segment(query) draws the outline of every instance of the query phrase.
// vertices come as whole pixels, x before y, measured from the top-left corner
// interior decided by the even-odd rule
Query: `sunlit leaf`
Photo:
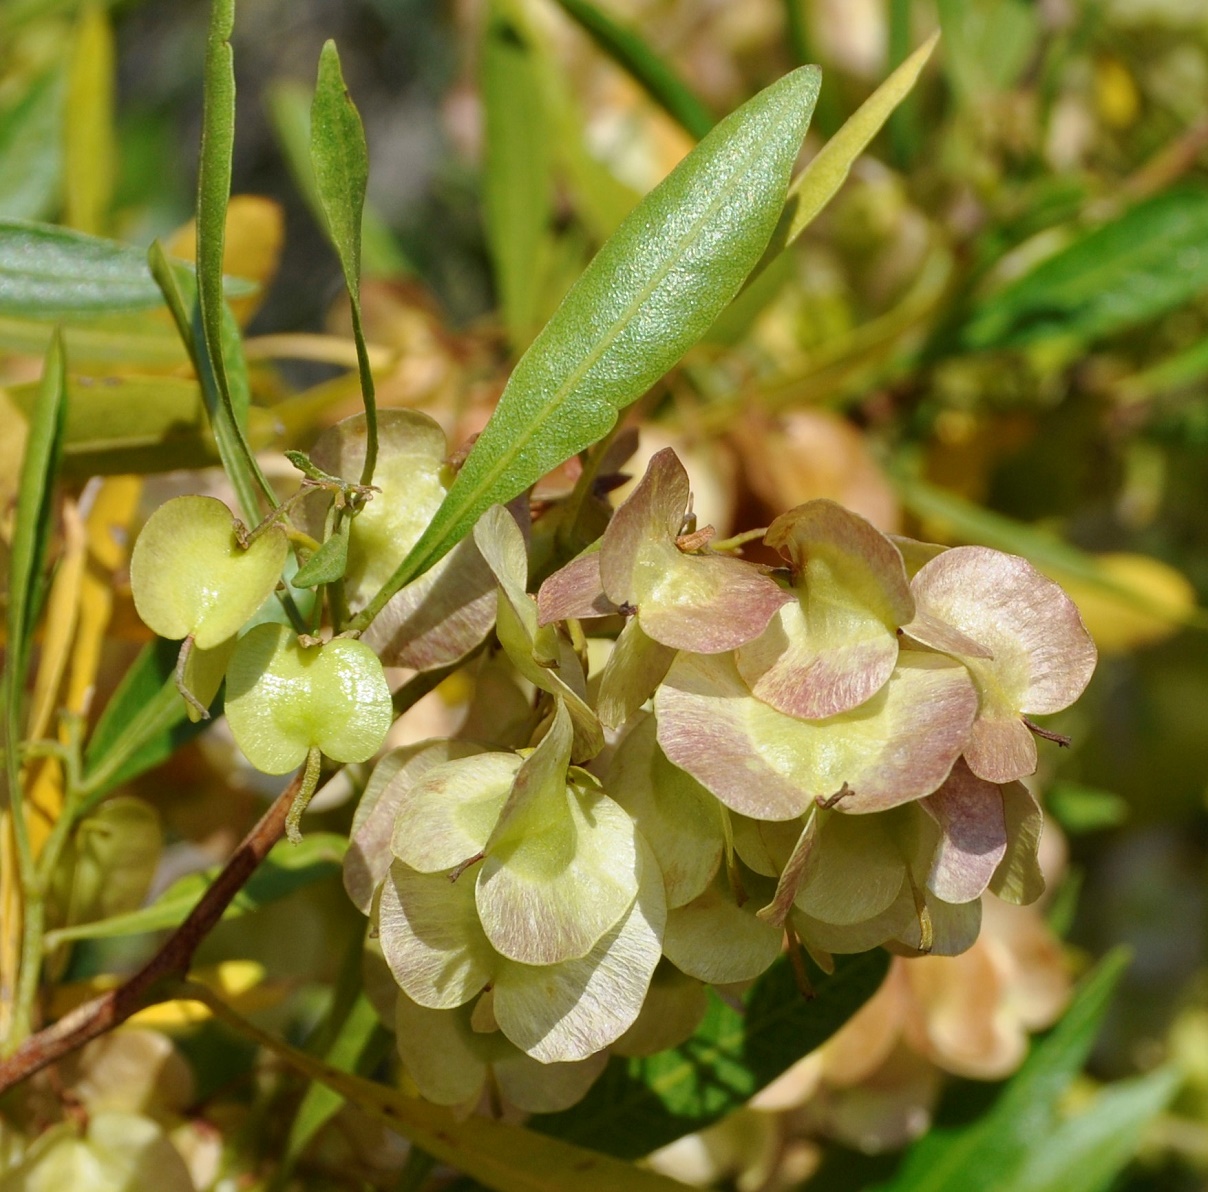
[[[156,638],[140,652],[109,699],[88,742],[84,759],[83,783],[90,806],[116,786],[159,764],[199,733],[206,722],[190,723],[186,716],[186,706],[177,689],[174,676],[179,648],[175,643]]]
[[[662,376],[709,327],[761,256],[783,207],[790,172],[816,100],[820,72],[803,67],[766,89],[720,124],[631,215],[597,255],[515,369],[493,417],[477,441],[433,523],[363,617],[368,622],[396,589],[446,554],[492,503],[507,501],[571,455],[601,438],[615,423],[619,413]]]
[[[313,165],[310,159],[310,108],[313,94],[306,87],[286,81],[272,83],[267,90],[268,115],[287,166],[304,199],[317,219],[322,219]],[[387,223],[370,201],[365,205],[362,215],[361,257],[367,274],[396,278],[411,273],[412,269]]]
[[[330,238],[339,259],[349,295],[367,429],[367,444],[360,482],[367,485],[372,479],[376,462],[378,441],[375,390],[362,325],[360,295],[361,273],[361,223],[368,177],[368,152],[360,116],[346,89],[335,43],[329,40],[323,45],[311,115],[310,152],[318,198]]]
[[[923,68],[931,56],[940,37],[936,32],[893,72],[827,142],[791,186],[781,227],[786,229],[782,246],[793,242],[833,197],[846,179],[854,162],[865,150],[897,107],[913,89]],[[781,240],[777,235],[774,244]]]
[[[7,634],[3,675],[4,720],[6,761],[11,798],[18,799],[16,745],[21,736],[20,727],[21,705],[32,635],[41,602],[45,578],[43,574],[53,525],[53,487],[61,456],[66,401],[65,362],[61,338],[56,336],[46,357],[36,408],[30,423],[20,475],[17,508],[8,564]]]

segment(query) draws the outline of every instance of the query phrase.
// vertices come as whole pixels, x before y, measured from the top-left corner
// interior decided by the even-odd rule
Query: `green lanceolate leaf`
[[[1021,1169],[1028,1155],[1057,1129],[1058,1102],[1074,1078],[1080,1073],[1100,1028],[1128,958],[1123,949],[1109,954],[1083,982],[1061,1021],[1044,1041],[1038,1044],[991,1109],[966,1128],[952,1130],[934,1129],[911,1147],[897,1176],[879,1192],[966,1192],[1007,1188],[1012,1175]]]
[[[224,914],[224,918],[234,918],[257,910],[319,880],[332,876],[339,869],[348,841],[338,833],[309,833],[299,845],[283,842],[273,849],[234,898]],[[115,938],[174,928],[188,916],[220,871],[219,866],[202,872],[190,874],[177,880],[150,906],[93,922],[69,926],[47,934],[45,947],[48,953],[63,943],[85,939]]]
[[[353,329],[368,433],[366,455],[359,483],[371,484],[376,462],[378,443],[375,389],[362,327],[360,295],[361,269],[361,226],[368,176],[368,153],[361,118],[346,89],[335,43],[329,40],[322,49],[315,93],[311,109],[310,152],[318,198],[332,244],[336,249],[350,298]]]
[[[196,380],[154,374],[104,377],[69,376],[67,382],[67,407],[62,470],[64,477],[83,481],[94,475],[148,473],[213,464],[216,458],[203,397]],[[28,418],[36,407],[39,387],[33,384],[16,386],[6,391],[14,403]],[[267,442],[270,437],[270,418],[266,411],[254,411],[251,426],[253,440]]]
[[[0,313],[27,319],[92,316],[159,306],[163,299],[141,250],[65,229],[13,220],[0,220]]]
[[[244,515],[252,526],[260,521],[259,493],[263,494],[271,506],[276,506],[276,498],[248,445],[245,431],[250,409],[250,388],[238,328],[229,309],[223,303],[220,310],[221,338],[228,367],[224,373],[225,392],[221,388],[203,341],[199,298],[193,274],[187,267],[169,260],[157,240],[147,254],[150,267],[198,375],[220,459],[238,497]]]
[[[635,210],[599,252],[516,367],[491,420],[476,443],[430,526],[388,583],[357,620],[366,625],[397,589],[432,565],[469,531],[481,513],[493,503],[506,503],[556,465],[605,436],[621,411],[655,383],[707,330],[761,256],[782,209],[792,167],[817,97],[820,75],[816,68],[802,67],[770,86],[721,123]]]
[[[310,134],[310,152],[319,201],[325,216],[327,228],[350,291],[359,290],[361,270],[361,222],[368,177],[368,153],[362,122],[346,88],[335,43],[328,39],[321,52],[317,82],[311,109]]]
[[[835,195],[846,179],[854,162],[865,150],[894,111],[912,90],[940,38],[937,32],[904,61],[876,90],[827,142],[796,179],[790,189],[781,228],[785,229],[784,245],[792,243]],[[774,249],[779,237],[773,237]]]
[[[253,457],[245,437],[246,403],[230,370],[239,336],[224,300],[222,278],[226,215],[230,191],[235,122],[235,83],[231,37],[234,21],[235,0],[213,0],[206,52],[202,134],[198,177],[196,271],[196,326],[191,333],[195,363],[203,384],[217,399],[211,413],[223,463],[251,522],[259,522],[259,501],[251,494],[257,491],[271,509],[277,505],[276,498]],[[220,435],[217,425],[224,421],[229,425]],[[162,264],[156,272],[162,288]],[[152,268],[156,266],[153,245]],[[165,299],[172,303],[165,289]]]
[[[324,1053],[325,1062],[339,1070],[353,1073],[358,1067],[365,1070],[362,1058],[376,1050],[370,1046],[375,1037],[383,1035],[377,1012],[370,1001],[362,994],[355,999],[329,1048]],[[287,1166],[292,1166],[318,1131],[336,1114],[345,1101],[339,1093],[319,1082],[311,1082],[292,1122],[283,1160]],[[358,952],[355,977],[360,978],[360,956]]]
[[[1208,238],[1208,194],[1199,189],[1170,191],[1140,203],[1120,217],[1080,238],[992,296],[976,310],[962,337],[966,347],[977,349],[1015,347],[1059,336],[1085,343],[1162,315],[1208,289],[1208,256],[1203,247]]]
[[[1149,1128],[1174,1097],[1182,1080],[1178,1072],[1169,1066],[1140,1077],[1118,1081],[1104,1088],[1089,1105],[1031,1147],[1014,1176],[996,1188],[996,1192],[1101,1192],[1113,1185],[1114,1179],[1136,1155]]]
[[[613,1059],[608,1069],[580,1104],[565,1112],[533,1118],[530,1125],[536,1130],[627,1158],[636,1158],[706,1126],[742,1104],[792,1064],[822,1044],[877,990],[887,970],[889,957],[880,951],[836,959],[836,972],[829,976],[811,968],[815,996],[807,1000],[797,988],[789,961],[782,959],[751,988],[742,1013],[711,993],[708,1012],[694,1036],[680,1046],[647,1058]]]
[[[305,201],[321,224],[323,217],[313,166],[310,159],[310,108],[313,97],[306,87],[290,82],[279,82],[269,88],[267,93],[268,115],[287,166]],[[414,272],[381,214],[367,201],[362,213],[361,254],[364,270],[370,274],[396,278]]]
[[[715,122],[706,105],[678,75],[670,65],[631,28],[619,24],[588,0],[557,0],[560,5],[592,38],[601,49],[636,79],[665,111],[696,139],[701,139],[711,130]]]
[[[205,57],[203,119],[199,166],[196,230],[197,234],[196,262],[198,301],[204,344],[220,395],[229,408],[230,402],[222,346],[222,320],[223,300],[221,280],[227,204],[229,200],[235,125],[235,82],[231,41],[235,8],[234,0],[212,0],[210,25]]]
[[[485,115],[484,211],[487,235],[504,322],[512,346],[522,349],[534,328],[551,208],[550,138],[536,49],[527,31],[506,0],[491,0],[482,51],[481,84]]]
[[[11,544],[8,581],[7,633],[3,678],[5,758],[10,799],[20,800],[17,745],[21,738],[20,713],[31,639],[41,599],[45,561],[53,522],[53,487],[61,456],[66,404],[65,363],[61,336],[55,335],[46,357],[36,405],[31,418],[19,482],[16,517]]]

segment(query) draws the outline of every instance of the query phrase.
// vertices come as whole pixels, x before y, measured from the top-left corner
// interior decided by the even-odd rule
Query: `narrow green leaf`
[[[311,832],[297,846],[285,841],[275,847],[236,896],[224,914],[224,918],[236,918],[286,897],[297,890],[335,874],[340,867],[347,842],[346,837],[333,833]],[[47,933],[45,947],[48,953],[63,943],[87,939],[115,938],[175,928],[188,916],[220,871],[219,866],[178,879],[150,906],[104,919],[66,927]]]
[[[218,399],[210,408],[224,468],[239,494],[245,513],[253,524],[260,520],[257,491],[271,510],[279,503],[253,456],[245,438],[246,401],[236,388],[244,379],[231,377],[232,349],[239,341],[237,329],[225,304],[222,278],[226,215],[230,192],[235,125],[235,81],[231,41],[235,8],[234,0],[213,0],[205,61],[202,134],[199,167],[196,230],[196,329],[192,333],[194,362],[205,389]],[[156,259],[157,244],[152,249],[151,264],[163,289],[164,265]]]
[[[344,1072],[355,1072],[358,1064],[380,1027],[377,1012],[364,994],[356,998],[331,1046],[324,1055],[325,1062]],[[291,1125],[283,1162],[288,1166],[294,1163],[316,1133],[339,1111],[345,1100],[338,1092],[319,1082],[313,1082],[304,1096]]]
[[[27,319],[98,315],[160,306],[163,298],[148,268],[146,256],[141,250],[111,241],[56,227],[6,219],[0,221],[0,313]]]
[[[248,445],[245,432],[250,406],[250,390],[238,327],[225,303],[221,304],[219,337],[226,360],[233,366],[224,372],[223,389],[212,367],[212,358],[205,349],[200,302],[193,273],[186,267],[170,261],[157,240],[148,253],[150,268],[176,324],[178,332],[192,360],[200,382],[220,459],[237,495],[245,517],[253,526],[260,521],[260,507],[257,493],[263,493],[272,508],[278,502]]]
[[[311,112],[310,155],[320,204],[330,238],[338,256],[350,298],[352,322],[367,428],[367,445],[360,483],[370,485],[376,464],[378,442],[375,388],[362,326],[360,294],[361,270],[361,226],[368,176],[368,153],[361,118],[346,89],[335,43],[328,40],[321,51],[317,82]]]
[[[53,324],[33,318],[7,318],[0,315],[0,350],[22,355],[44,355],[55,331],[61,327],[68,357],[82,367],[95,363],[159,369],[176,369],[188,363],[188,357],[174,329],[155,319],[152,311],[114,314],[110,316],[63,316],[61,322]]]
[[[975,311],[962,336],[965,347],[976,349],[1016,347],[1063,335],[1081,343],[1097,339],[1176,309],[1208,288],[1208,193],[1201,189],[1171,190],[1134,206],[1121,217],[1088,233],[984,301]]]
[[[356,621],[367,625],[396,590],[432,565],[467,534],[481,513],[493,503],[506,503],[555,466],[606,435],[624,409],[659,379],[708,329],[760,258],[782,209],[791,170],[816,101],[820,78],[817,68],[803,67],[770,86],[725,120],[646,198],[598,253],[513,372],[494,415],[476,443],[432,523],[393,576]]]
[[[490,0],[482,50],[481,89],[485,113],[484,209],[486,230],[504,322],[512,347],[524,348],[533,332],[543,271],[540,264],[547,258],[551,204],[550,136],[536,46],[508,0]]]
[[[362,212],[368,182],[368,153],[362,122],[346,88],[335,42],[328,39],[321,51],[316,88],[312,104],[310,128],[310,152],[318,196],[330,238],[336,250],[349,291],[359,296],[361,268],[360,245]]]
[[[991,1109],[970,1126],[955,1130],[934,1129],[911,1147],[897,1175],[879,1192],[975,1192],[995,1190],[1020,1166],[1024,1154],[1055,1129],[1059,1100],[1085,1063],[1129,958],[1120,948],[1103,959],[1079,987],[1074,1000],[1050,1035],[1037,1045]]]
[[[923,68],[931,57],[939,38],[937,31],[896,69],[826,143],[795,180],[790,190],[780,228],[772,242],[776,252],[795,240],[834,196],[847,178],[855,161],[865,150],[894,111],[914,87]]]
[[[92,806],[114,788],[161,763],[211,722],[203,721],[194,724],[187,719],[185,704],[177,690],[174,675],[180,645],[157,638],[142,649],[109,699],[89,739],[85,752],[82,783],[87,793],[86,806]],[[216,701],[212,711],[217,715],[221,701]]]
[[[1149,1127],[1177,1093],[1181,1079],[1176,1069],[1165,1067],[1140,1077],[1115,1082],[1102,1090],[1088,1107],[1028,1148],[1021,1165],[1011,1179],[996,1187],[995,1192],[1103,1192],[1135,1156]]]
[[[94,3],[82,5],[74,33],[67,87],[65,138],[65,220],[70,226],[86,233],[99,234],[105,230],[114,187],[117,149],[114,127],[115,52],[112,32],[105,10]]]
[[[671,66],[646,43],[635,30],[617,22],[588,0],[556,0],[559,4],[592,38],[601,49],[639,82],[656,102],[693,137],[699,140],[708,134],[715,122],[706,105],[678,75]]]
[[[303,198],[319,223],[324,222],[313,166],[310,159],[310,111],[313,95],[306,87],[296,83],[280,82],[269,87],[266,100],[270,122],[289,171]],[[392,277],[409,275],[415,272],[385,220],[368,200],[362,212],[361,255],[365,273],[375,276]]]
[[[825,1042],[879,988],[890,963],[885,952],[877,951],[836,959],[836,972],[828,976],[810,967],[815,996],[807,1000],[797,988],[790,964],[783,958],[750,989],[742,1013],[711,992],[709,1009],[696,1035],[680,1046],[647,1058],[615,1059],[581,1104],[561,1113],[534,1117],[529,1124],[535,1130],[626,1158],[637,1158],[712,1123],[739,1106],[801,1058]]]
[[[460,1120],[452,1111],[403,1094],[394,1089],[343,1072],[312,1057],[248,1022],[202,987],[194,994],[214,1011],[215,1016],[249,1039],[270,1050],[301,1074],[326,1084],[354,1105],[404,1135],[429,1154],[499,1192],[564,1192],[568,1187],[583,1192],[682,1192],[682,1184],[652,1172],[523,1128],[482,1117]]]
[[[45,359],[36,407],[31,417],[19,481],[17,505],[8,564],[7,632],[3,676],[5,773],[9,797],[22,834],[24,828],[18,767],[17,747],[22,738],[21,715],[31,640],[43,593],[45,563],[53,522],[53,490],[61,456],[65,409],[65,362],[61,336],[55,335]]]
[[[336,532],[329,537],[293,577],[292,584],[298,588],[307,588],[336,582],[343,577],[347,565],[351,519],[345,518]]]
[[[0,219],[43,220],[52,212],[62,184],[63,156],[60,135],[64,95],[63,71],[57,65],[33,80],[19,100],[0,116],[0,161],[5,163],[0,175]]]
[[[235,81],[231,41],[235,10],[234,0],[212,0],[204,70],[203,120],[199,164],[196,230],[196,267],[198,302],[204,346],[221,400],[229,408],[230,402],[222,344],[222,315],[224,306],[221,281],[225,241],[226,214],[230,191],[235,125]],[[234,423],[234,414],[228,409]]]

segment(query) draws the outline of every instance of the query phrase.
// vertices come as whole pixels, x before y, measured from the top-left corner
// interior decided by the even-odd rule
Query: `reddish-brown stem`
[[[1032,733],[1041,738],[1055,743],[1064,748],[1068,748],[1071,744],[1071,738],[1066,735],[1057,733],[1039,726],[1024,715],[1022,719],[1025,725]]]
[[[140,1010],[170,994],[170,983],[186,977],[196,949],[219,921],[229,904],[283,834],[287,815],[304,778],[300,771],[245,837],[189,915],[142,969],[116,988],[72,1010],[61,1019],[28,1038],[17,1050],[0,1061],[0,1093],[120,1024]],[[156,997],[161,987],[164,995]]]

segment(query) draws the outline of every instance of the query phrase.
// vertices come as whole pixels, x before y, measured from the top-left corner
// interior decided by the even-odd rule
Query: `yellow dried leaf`
[[[1135,594],[1135,598],[1062,574],[1058,578],[1077,606],[1102,654],[1120,654],[1162,641],[1174,635],[1195,611],[1196,598],[1193,586],[1179,571],[1158,559],[1134,553],[1110,553],[1096,556],[1108,579]]]
[[[240,326],[246,326],[258,309],[278,269],[284,238],[284,214],[278,202],[263,196],[253,195],[234,195],[230,200],[226,215],[223,270],[227,275],[259,282],[259,290],[252,295],[230,300],[230,306]],[[196,224],[191,221],[179,229],[166,244],[168,254],[181,260],[194,261],[196,253]]]

